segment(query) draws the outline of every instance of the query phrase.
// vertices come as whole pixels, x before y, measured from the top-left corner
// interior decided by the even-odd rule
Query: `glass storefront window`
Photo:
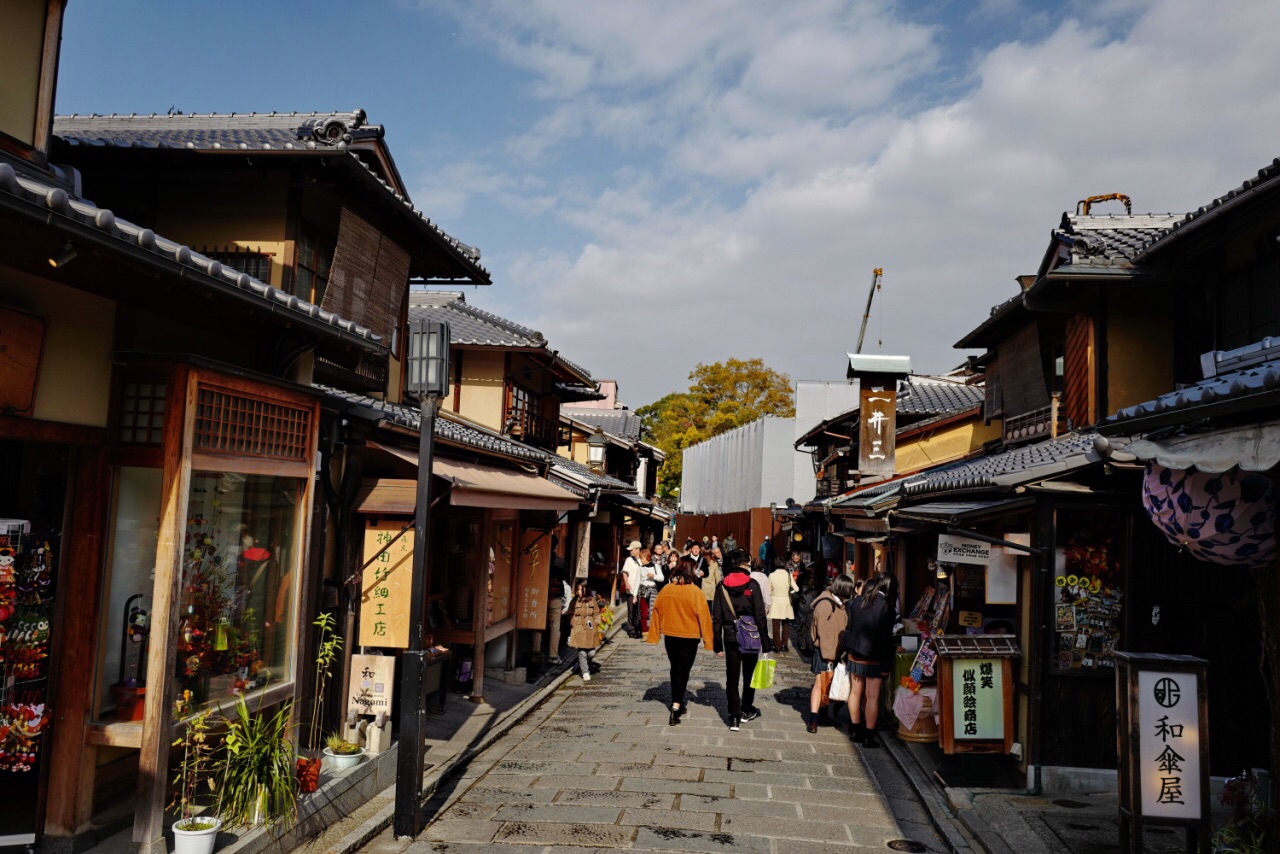
[[[115,472],[111,538],[109,543],[99,644],[97,691],[95,720],[107,722],[141,722],[146,676],[146,665],[160,509],[162,472],[157,468],[122,467]]]
[[[178,615],[176,678],[180,713],[233,700],[239,694],[292,680],[293,624],[294,602],[299,554],[297,505],[302,483],[298,478],[197,471],[192,473]]]

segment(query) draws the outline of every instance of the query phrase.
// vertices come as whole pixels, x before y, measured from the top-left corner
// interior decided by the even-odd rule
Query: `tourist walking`
[[[584,578],[575,584],[574,598],[570,607],[570,628],[569,645],[577,650],[579,671],[584,682],[591,681],[589,655],[597,648],[600,637],[598,629],[601,612],[595,595],[590,592],[587,582]]]
[[[689,677],[697,652],[699,639],[707,650],[714,650],[711,614],[694,575],[693,561],[686,557],[681,558],[672,577],[655,599],[647,640],[655,644],[663,637],[670,666],[671,700],[669,725],[677,725],[687,710],[687,688]]]
[[[716,552],[704,551],[701,555],[705,561],[703,565],[703,573],[700,579],[700,587],[710,610],[716,587],[722,579],[720,558]]]
[[[637,596],[638,600],[640,632],[647,632],[654,600],[658,592],[658,583],[664,580],[665,576],[661,568],[655,562],[649,550],[641,549],[639,555],[641,574]]]
[[[761,715],[753,703],[755,690],[751,685],[752,675],[761,654],[771,651],[772,647],[764,627],[766,618],[762,588],[749,574],[750,560],[746,552],[736,551],[729,555],[728,564],[731,568],[717,587],[711,610],[716,654],[726,658],[726,692],[728,704],[728,726],[731,731],[739,731],[741,723],[751,721]],[[743,686],[739,693],[739,678]]]
[[[620,600],[625,603],[627,612],[626,633],[633,638],[640,638],[640,621],[638,600],[639,588],[642,577],[642,567],[640,560],[641,542],[633,539],[627,547],[629,553],[623,564],[619,577],[620,591]]]
[[[880,747],[875,733],[878,721],[882,682],[890,667],[893,651],[893,609],[881,590],[884,581],[877,575],[864,582],[861,590],[846,606],[848,621],[842,645],[846,654],[851,683],[848,703],[851,725],[850,738],[868,748]]]
[[[752,558],[751,565],[750,575],[758,584],[762,591],[766,615],[767,615],[771,602],[771,586],[768,579],[763,562],[756,558]]]
[[[774,648],[782,652],[788,651],[787,630],[788,624],[795,616],[791,600],[791,592],[799,589],[789,571],[784,566],[777,566],[769,576],[770,590],[770,605],[768,616],[772,624]]]
[[[846,605],[855,594],[855,584],[848,576],[840,576],[834,580],[830,589],[822,592],[812,601],[811,610],[810,637],[813,647],[811,667],[814,677],[810,700],[810,715],[807,725],[808,733],[816,733],[824,696],[830,685],[830,676],[824,675],[832,672],[840,655],[842,639],[848,622]]]

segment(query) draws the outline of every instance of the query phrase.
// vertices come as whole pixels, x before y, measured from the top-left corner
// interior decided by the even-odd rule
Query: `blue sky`
[[[1135,212],[1191,210],[1237,185],[1280,153],[1280,54],[1269,39],[1280,24],[1280,4],[1237,0],[1207,5],[1195,0],[1108,0],[1044,4],[1007,0],[916,2],[657,0],[612,3],[587,0],[217,3],[78,0],[68,5],[58,95],[59,113],[364,110],[380,125],[418,206],[460,240],[481,247],[496,284],[467,293],[472,303],[539,329],[568,357],[620,383],[623,400],[636,407],[684,386],[695,362],[758,356],[797,379],[841,379],[846,349],[852,349],[872,267],[886,268],[865,349],[911,354],[919,371],[943,372],[963,359],[950,345],[1015,291],[1014,276],[1033,271],[1061,214],[1087,195],[1120,191],[1134,197]]]

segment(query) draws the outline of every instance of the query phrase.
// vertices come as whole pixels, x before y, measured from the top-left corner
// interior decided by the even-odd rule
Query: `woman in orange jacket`
[[[663,636],[670,664],[671,702],[669,725],[676,726],[687,709],[686,695],[689,676],[696,656],[699,638],[708,652],[713,650],[712,618],[707,603],[694,573],[695,561],[688,557],[682,557],[669,582],[659,593],[653,605],[647,642],[656,643]]]

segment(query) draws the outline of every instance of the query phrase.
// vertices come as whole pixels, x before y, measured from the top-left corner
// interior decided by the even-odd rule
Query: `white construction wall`
[[[711,514],[737,512],[768,506],[773,502],[783,506],[787,498],[793,498],[797,454],[794,450],[794,418],[765,417],[686,449],[683,456],[683,472],[679,504],[683,513]],[[800,457],[803,463],[812,476],[808,457]]]

